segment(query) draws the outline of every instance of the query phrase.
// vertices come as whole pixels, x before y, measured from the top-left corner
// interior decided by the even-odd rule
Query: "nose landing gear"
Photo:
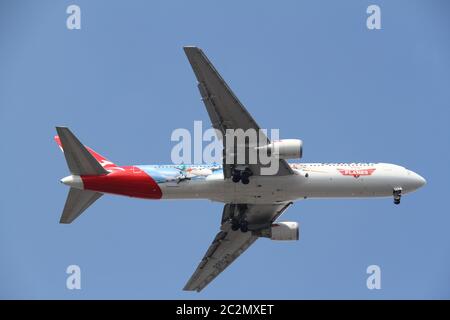
[[[397,187],[393,189],[394,204],[398,205],[399,204],[400,204],[402,189],[401,187]]]

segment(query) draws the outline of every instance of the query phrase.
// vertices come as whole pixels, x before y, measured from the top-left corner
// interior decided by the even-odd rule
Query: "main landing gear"
[[[399,204],[400,204],[402,189],[403,188],[397,187],[393,189],[394,204],[398,205]]]
[[[238,183],[240,181],[244,184],[249,184],[249,177],[253,175],[252,171],[248,168],[243,169],[245,170],[233,169],[232,174],[232,180],[234,183]]]
[[[237,219],[233,219],[231,223],[231,229],[234,231],[236,231],[240,229],[242,233],[248,232],[248,222],[245,220],[240,221]]]
[[[231,229],[234,231],[240,230],[244,233],[249,231],[248,224],[245,213],[248,210],[247,205],[243,204],[237,204],[236,210],[237,216],[233,213],[231,217]]]

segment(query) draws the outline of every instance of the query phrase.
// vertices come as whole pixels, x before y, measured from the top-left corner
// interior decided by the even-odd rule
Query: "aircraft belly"
[[[234,203],[247,203],[258,204],[283,202],[291,200],[295,200],[297,196],[290,195],[289,188],[289,181],[295,176],[258,176],[250,179],[250,183],[247,185],[240,183],[234,183],[228,180],[228,185],[226,186],[227,192],[227,197]]]
[[[224,180],[222,179],[220,180],[209,180],[191,181],[187,180],[179,182],[167,183],[159,184],[162,192],[162,199],[208,199],[216,201],[224,202]]]
[[[235,183],[228,179],[219,178],[200,180],[186,180],[163,183],[159,184],[163,199],[207,199],[227,203],[243,203],[254,204],[275,203],[307,198],[337,198],[392,196],[392,186],[388,177],[382,176],[361,177],[345,176],[332,173],[313,173],[307,177],[301,174],[286,176],[260,176],[252,177],[249,184]]]
[[[335,174],[327,174],[329,175],[313,176],[307,184],[305,191],[306,196],[310,198],[330,198],[365,197],[369,197],[388,196],[392,195],[392,188],[387,177],[375,176],[366,177],[364,176],[355,177],[351,176],[343,176]]]
[[[223,180],[183,181],[179,183],[164,183],[159,185],[162,191],[162,199],[207,199],[227,203],[251,203],[255,204],[260,203],[270,203],[283,202],[289,200],[294,200],[299,197],[288,189],[289,184],[288,180],[294,180],[293,177],[264,177],[253,177],[248,185],[240,183],[235,183],[230,180]]]

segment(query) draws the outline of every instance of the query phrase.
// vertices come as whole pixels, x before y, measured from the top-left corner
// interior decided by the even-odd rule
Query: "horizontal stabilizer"
[[[88,190],[82,190],[74,188],[70,188],[62,215],[61,216],[60,223],[67,224],[71,223],[74,220],[99,198],[104,194]]]
[[[57,132],[60,140],[69,169],[72,175],[101,175],[109,173],[102,166],[86,148],[81,143],[71,131],[66,127],[56,127]]]

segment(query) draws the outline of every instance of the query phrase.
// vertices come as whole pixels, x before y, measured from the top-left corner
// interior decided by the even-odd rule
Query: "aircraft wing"
[[[185,286],[183,290],[199,292],[224,270],[258,239],[257,233],[250,231],[253,229],[259,229],[270,226],[287,208],[291,202],[277,204],[247,205],[225,204],[222,217],[222,224],[220,229],[198,266],[196,270]],[[249,231],[244,233],[239,230],[235,231],[231,230],[231,224],[230,219],[238,209],[243,209],[249,222]]]
[[[187,46],[184,50],[192,67],[198,81],[198,87],[203,101],[205,105],[213,127],[221,132],[224,138],[227,129],[241,129],[245,131],[249,129],[255,129],[258,133],[260,128],[220,75],[200,48]],[[283,176],[284,175],[295,174],[285,160],[279,159],[279,169],[277,175]],[[232,166],[224,163],[224,178],[230,178]],[[249,164],[248,166],[252,171],[254,175],[260,175],[260,165],[253,165]],[[271,142],[264,134],[263,141],[259,141],[259,146],[263,146]],[[225,140],[224,145],[225,150]]]

